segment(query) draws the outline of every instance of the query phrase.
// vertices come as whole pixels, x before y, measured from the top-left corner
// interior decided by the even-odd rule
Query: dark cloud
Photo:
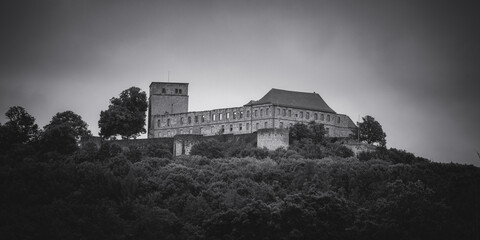
[[[0,112],[5,112],[11,105],[24,105],[43,126],[57,111],[74,110],[86,119],[94,133],[98,132],[97,124],[99,112],[107,107],[109,99],[130,86],[138,86],[147,91],[150,81],[165,81],[169,70],[172,80],[190,82],[190,106],[192,110],[198,110],[242,105],[249,100],[259,98],[272,87],[303,91],[318,91],[336,111],[348,114],[355,120],[361,115],[370,114],[377,118],[387,131],[389,146],[403,148],[436,160],[474,163],[476,159],[471,150],[480,147],[477,133],[479,93],[480,33],[477,29],[479,7],[472,2],[429,1],[183,1],[1,1],[0,6],[0,27],[2,34],[0,41]]]

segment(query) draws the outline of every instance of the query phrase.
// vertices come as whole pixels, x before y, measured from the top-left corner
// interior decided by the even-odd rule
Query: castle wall
[[[233,108],[217,109],[213,110],[153,116],[153,123],[152,134],[148,137],[172,137],[179,134],[199,134],[209,136],[222,133],[241,134],[251,133],[260,129],[271,128],[278,128],[276,129],[288,128],[296,123],[307,123],[313,121],[323,124],[327,130],[330,137],[348,137],[352,131],[348,128],[349,119],[347,115],[329,113],[300,109],[275,106],[271,104],[266,105],[246,106]]]
[[[261,129],[257,131],[257,146],[258,148],[262,148],[264,147],[270,150],[275,150],[278,148],[282,147],[286,149],[288,148],[289,144],[289,133],[288,129],[275,129],[271,128],[269,129]]]

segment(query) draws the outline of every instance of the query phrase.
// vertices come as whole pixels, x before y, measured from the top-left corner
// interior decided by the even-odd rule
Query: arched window
[[[188,124],[191,124],[191,116],[188,116]]]
[[[160,129],[161,125],[161,121],[160,118],[157,122],[157,125]]]

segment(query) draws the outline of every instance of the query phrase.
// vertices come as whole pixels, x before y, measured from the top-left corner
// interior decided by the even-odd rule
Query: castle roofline
[[[337,113],[329,107],[319,94],[315,93],[301,92],[285,90],[280,89],[272,88],[267,94],[257,101],[251,101],[244,106],[249,106],[265,104],[270,104],[288,107],[307,109],[312,110],[333,113]]]
[[[150,86],[154,85],[155,84],[178,84],[185,85],[189,85],[189,83],[175,82],[151,82]]]

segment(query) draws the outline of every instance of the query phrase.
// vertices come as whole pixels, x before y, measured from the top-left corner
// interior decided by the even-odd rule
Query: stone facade
[[[262,129],[285,129],[297,123],[307,123],[313,121],[324,124],[328,137],[347,137],[355,126],[350,118],[343,114],[338,114],[329,108],[317,93],[303,93],[272,89],[274,97],[287,96],[288,100],[283,99],[264,101],[252,101],[241,107],[218,109],[204,111],[188,112],[188,83],[151,83],[150,88],[150,94],[148,138],[162,138],[185,134],[191,134],[209,136],[220,134],[243,134],[252,133]],[[316,103],[325,105],[323,108],[316,107]],[[303,102],[310,101],[302,105],[301,98],[305,98]],[[300,102],[296,104],[289,104],[289,102]]]
[[[261,129],[257,131],[257,147],[260,148],[266,147],[269,150],[275,150],[282,147],[286,149],[288,148],[289,144],[289,133],[288,129]]]

